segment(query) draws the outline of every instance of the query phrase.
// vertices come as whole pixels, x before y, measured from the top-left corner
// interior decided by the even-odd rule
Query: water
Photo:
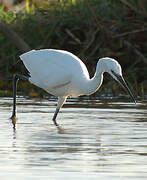
[[[48,179],[53,180],[63,180],[67,179],[74,180],[99,180],[147,180],[147,104],[143,103],[138,103],[136,106],[131,103],[115,102],[104,103],[98,100],[92,101],[87,99],[81,102],[76,99],[75,101],[69,100],[58,116],[57,121],[61,126],[61,129],[57,129],[53,124],[51,119],[55,110],[55,106],[56,102],[52,98],[51,101],[45,100],[27,100],[24,98],[18,98],[17,113],[18,119],[16,131],[14,133],[9,117],[11,116],[12,104],[12,99],[6,98],[1,98],[0,103],[0,180],[14,180],[18,179],[25,180],[44,180]]]

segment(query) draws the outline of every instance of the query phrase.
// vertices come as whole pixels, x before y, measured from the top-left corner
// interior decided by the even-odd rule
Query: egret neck
[[[85,93],[83,94],[88,95],[93,94],[95,92],[99,89],[102,84],[103,80],[103,75],[104,71],[103,73],[102,68],[101,69],[98,62],[97,64],[96,71],[93,78],[89,79],[90,80],[87,80],[85,89],[84,90]]]

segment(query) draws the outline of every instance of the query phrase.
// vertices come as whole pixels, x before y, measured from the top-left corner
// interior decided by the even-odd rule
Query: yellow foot
[[[16,123],[17,119],[16,115],[12,115],[11,119],[12,121],[13,127],[15,128]]]

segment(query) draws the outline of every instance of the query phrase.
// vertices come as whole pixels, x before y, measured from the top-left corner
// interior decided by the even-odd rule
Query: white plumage
[[[57,125],[56,121],[56,117],[60,109],[66,100],[67,96],[71,96],[75,97],[83,95],[88,95],[93,93],[98,90],[102,83],[103,79],[103,73],[106,72],[110,74],[113,78],[121,83],[130,95],[133,100],[135,101],[122,76],[122,72],[121,67],[117,61],[113,59],[108,57],[99,59],[96,67],[96,71],[93,78],[90,79],[88,71],[84,63],[76,56],[69,52],[63,50],[47,49],[40,50],[34,50],[24,53],[20,57],[30,74],[30,78],[20,75],[14,76],[14,102],[12,118],[15,117],[16,92],[16,79],[29,79],[29,81],[37,86],[42,88],[52,95],[58,96],[58,102],[56,110],[53,119],[55,125]]]
[[[82,90],[83,88],[81,83],[83,83],[87,80],[89,80],[89,74],[85,65],[80,59],[71,53],[67,52],[67,51],[48,49],[44,49],[42,50],[33,50],[21,55],[20,57],[28,71],[30,72],[30,76],[29,81],[34,84],[44,89],[49,93],[54,95],[63,97],[68,96],[78,96],[83,94]]]

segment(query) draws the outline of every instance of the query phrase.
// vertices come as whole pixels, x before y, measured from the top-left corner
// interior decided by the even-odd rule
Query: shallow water
[[[6,98],[1,98],[0,101],[0,157],[0,180],[15,180],[19,178],[21,180],[42,180],[46,179],[57,180],[63,180],[68,179],[73,180],[77,179],[84,180],[147,180],[147,104],[142,102],[135,105],[131,103],[117,102],[116,101],[104,103],[103,101],[85,99],[82,101],[70,99],[62,109],[58,116],[57,120],[61,127],[59,130],[53,124],[51,120],[55,109],[56,102],[52,98],[50,101],[46,100],[28,100],[24,98],[18,98],[17,112],[18,120],[16,130],[14,133],[10,119],[12,107],[12,99]]]

